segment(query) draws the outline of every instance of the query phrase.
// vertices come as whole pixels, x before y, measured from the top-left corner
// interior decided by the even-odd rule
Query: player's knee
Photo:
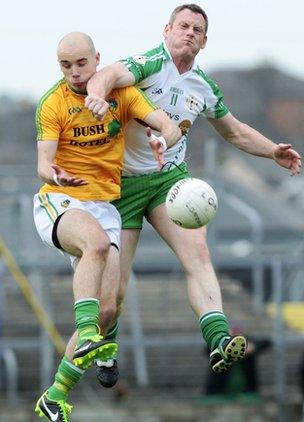
[[[202,261],[207,262],[205,261],[210,261],[210,254],[209,249],[207,243],[203,240],[204,241],[199,240],[201,241],[197,241],[196,245],[196,249],[198,256]]]
[[[201,268],[201,265],[204,264],[209,263],[211,260],[210,253],[207,245],[205,241],[197,240],[192,244],[191,252],[188,251],[186,256],[183,257],[183,263],[184,269],[188,272],[192,273],[197,268]]]
[[[96,256],[97,258],[106,259],[107,256],[110,248],[110,239],[105,235],[103,236],[98,236],[93,238],[87,245],[85,249],[86,253],[91,255],[92,256]]]

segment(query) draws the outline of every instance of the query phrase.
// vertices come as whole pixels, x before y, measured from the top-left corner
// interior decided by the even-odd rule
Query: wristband
[[[53,180],[55,183],[55,184],[59,186],[64,186],[58,181],[58,177],[56,173],[54,173],[53,176]]]
[[[149,142],[149,143],[155,140],[158,140],[162,144],[164,152],[167,150],[167,146],[166,141],[164,138],[165,137],[159,136],[160,137],[155,136],[152,132]]]

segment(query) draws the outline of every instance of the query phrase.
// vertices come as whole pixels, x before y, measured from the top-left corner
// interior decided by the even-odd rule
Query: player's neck
[[[67,81],[68,88],[73,92],[76,94],[81,95],[85,95],[85,96],[87,95],[87,91],[85,87],[85,89],[76,89],[78,88],[71,86]]]
[[[193,59],[189,60],[179,57],[172,57],[175,65],[180,74],[186,73],[187,72],[192,68],[194,61]]]

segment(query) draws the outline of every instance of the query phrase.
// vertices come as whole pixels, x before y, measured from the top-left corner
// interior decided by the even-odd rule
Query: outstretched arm
[[[135,80],[134,76],[123,63],[118,62],[105,67],[92,76],[87,85],[87,90],[88,94],[85,100],[85,106],[90,110],[91,110],[95,117],[101,120],[108,110],[108,104],[105,99],[114,88],[118,88],[135,85]]]
[[[238,120],[229,112],[227,115],[219,119],[208,119],[209,121],[223,138],[239,149],[253,155],[269,158],[274,160],[281,166],[290,170],[292,175],[299,174],[301,169],[301,156],[296,151],[291,148],[291,144],[276,144],[256,130],[248,125],[243,123]]]
[[[76,178],[70,175],[63,169],[54,163],[54,161],[57,149],[58,141],[44,140],[42,141],[38,141],[38,174],[41,179],[45,182],[51,185],[70,186],[78,186],[88,184],[85,180]]]

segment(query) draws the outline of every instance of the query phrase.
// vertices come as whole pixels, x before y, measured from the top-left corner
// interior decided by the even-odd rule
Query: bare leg
[[[111,246],[102,279],[101,287],[100,304],[100,317],[101,331],[104,336],[107,331],[111,326],[115,320],[117,309],[117,299],[119,287],[120,279],[120,252],[113,246]]]
[[[214,372],[226,372],[233,363],[244,358],[246,347],[246,340],[242,335],[238,336],[230,337],[229,324],[226,317],[222,311],[222,303],[220,287],[211,262],[206,240],[206,228],[191,230],[182,229],[173,223],[167,215],[165,205],[161,204],[153,210],[150,216],[150,222],[175,253],[183,266],[186,274],[189,300],[192,308],[199,319],[200,327],[203,337],[210,351],[210,363],[211,367]]]
[[[35,410],[43,417],[46,399],[55,402],[66,401],[69,392],[81,378],[85,369],[91,365],[95,357],[103,359],[109,359],[116,353],[117,345],[113,343],[104,343],[99,335],[96,335],[99,329],[99,305],[100,285],[110,247],[110,239],[95,218],[85,211],[78,209],[71,209],[64,214],[59,221],[57,229],[57,235],[59,242],[64,250],[78,258],[73,279],[73,288],[74,292],[76,323],[78,331],[69,344],[67,350],[67,356],[63,357],[56,374],[53,383],[38,403]],[[60,409],[68,414],[71,410],[69,405]],[[76,339],[78,343],[75,349]],[[46,412],[51,416],[50,411]]]
[[[185,271],[187,280],[188,295],[191,307],[198,317],[210,311],[222,311],[222,302],[219,284],[212,265],[208,248],[206,242],[206,228],[195,229],[191,230],[182,229],[171,221],[167,215],[164,204],[161,204],[152,211],[149,217],[149,221],[178,257]]]
[[[79,261],[74,273],[73,282],[73,288],[75,301],[86,298],[99,298],[100,290],[100,283],[108,254],[110,245],[110,241],[107,235],[96,220],[88,213],[84,211],[76,209],[72,209],[63,215],[58,225],[57,235],[60,243],[64,250],[73,255],[79,257]]]
[[[127,286],[132,268],[133,261],[141,230],[139,229],[122,229],[121,244],[121,254],[120,259],[121,277],[119,289],[118,294],[118,300],[117,302],[118,306],[118,310],[120,310],[125,297]]]
[[[116,312],[116,304],[120,277],[119,258],[119,251],[113,246],[111,246],[107,259],[101,282],[101,296],[100,300],[101,306],[101,314],[100,321],[102,333],[105,333],[112,323],[115,318]],[[77,332],[75,332],[68,343],[65,354],[71,361],[72,359],[77,340]],[[78,270],[78,264],[76,266]]]
[[[125,230],[122,232],[121,251],[121,265],[122,263],[121,272],[122,276],[120,282],[119,294],[117,298],[117,312],[114,319],[112,321],[112,325],[107,334],[107,339],[112,339],[116,337],[118,328],[117,321],[121,311],[127,285],[134,255],[140,231],[138,230]],[[96,360],[96,372],[97,378],[101,385],[108,388],[112,387],[117,383],[119,376],[119,372],[117,363],[117,359],[110,359],[106,360]],[[114,316],[110,307],[110,312],[107,311],[109,304],[113,301],[108,299],[104,303],[101,308],[101,313],[102,319],[105,306],[106,308],[106,312],[110,316]],[[101,301],[103,301],[105,297],[101,296]],[[111,289],[107,289],[108,293]]]

